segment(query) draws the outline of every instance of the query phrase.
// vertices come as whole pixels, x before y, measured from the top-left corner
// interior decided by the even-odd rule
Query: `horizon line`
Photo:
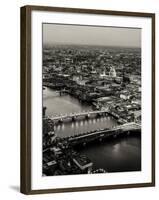
[[[53,43],[55,44],[51,43],[53,44],[46,43],[44,44],[43,42],[43,46],[87,46],[102,47],[115,47],[130,48],[137,48],[141,49],[141,46],[127,46],[113,45],[104,45],[90,44],[73,44],[69,43],[71,44],[67,43],[66,44],[62,43]]]

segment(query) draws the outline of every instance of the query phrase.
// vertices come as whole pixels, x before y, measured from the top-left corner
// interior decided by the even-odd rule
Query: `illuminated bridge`
[[[136,123],[132,122],[133,123],[127,123],[123,125],[114,127],[115,128],[109,129],[102,129],[80,134],[64,138],[65,139],[67,139],[72,145],[81,144],[85,145],[85,144],[90,142],[93,141],[97,140],[101,141],[109,137],[113,137],[116,138],[118,136],[122,136],[131,134],[135,134],[140,135],[141,133],[141,125],[140,125]]]
[[[79,113],[62,114],[61,115],[49,116],[48,118],[54,121],[57,121],[62,122],[67,119],[76,120],[77,118],[82,116],[88,118],[93,115],[97,116],[97,115],[101,116],[99,115],[109,114],[109,109],[105,109],[103,110],[87,111],[83,111]]]

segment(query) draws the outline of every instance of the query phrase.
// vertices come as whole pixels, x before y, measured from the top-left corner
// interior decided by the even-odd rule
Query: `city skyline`
[[[43,44],[46,45],[82,45],[103,46],[111,46],[128,47],[141,48],[141,29],[134,28],[104,27],[89,26],[73,25],[51,24],[43,24]]]

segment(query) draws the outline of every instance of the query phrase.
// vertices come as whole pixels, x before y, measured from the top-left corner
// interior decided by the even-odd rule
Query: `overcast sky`
[[[66,44],[94,45],[113,46],[134,47],[141,47],[141,29],[122,28],[112,27],[99,27],[85,26],[67,25],[45,24],[43,24],[43,43],[46,44],[61,44],[59,45]]]

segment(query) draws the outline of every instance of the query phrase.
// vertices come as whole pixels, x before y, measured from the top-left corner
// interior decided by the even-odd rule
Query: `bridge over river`
[[[63,122],[63,121],[68,119],[75,120],[79,117],[83,117],[81,116],[88,118],[92,116],[101,116],[105,115],[107,116],[108,114],[113,116],[114,117],[119,118],[118,114],[111,112],[110,111],[108,108],[107,109],[101,110],[97,110],[83,111],[79,113],[73,113],[65,114],[50,116],[48,116],[48,118],[54,121],[56,121]]]
[[[116,138],[118,136],[133,134],[141,134],[141,125],[133,122],[129,123],[128,123],[118,126],[114,127],[111,129],[102,129],[91,131],[86,133],[82,133],[80,134],[63,138],[63,139],[67,139],[72,145],[81,144],[85,145],[86,143],[97,140],[101,141],[109,137],[113,137]]]
[[[107,108],[108,109],[101,110],[97,110],[83,111],[79,113],[73,113],[57,115],[52,116],[48,116],[48,118],[52,120],[55,124],[56,123],[60,122],[61,123],[67,120],[71,120],[73,121],[77,120],[82,117],[86,118],[87,119],[91,118],[91,117],[108,116],[108,115],[113,117],[119,120],[117,121],[122,124],[126,123],[128,122],[124,119],[119,117],[120,116],[116,113],[111,111]]]

